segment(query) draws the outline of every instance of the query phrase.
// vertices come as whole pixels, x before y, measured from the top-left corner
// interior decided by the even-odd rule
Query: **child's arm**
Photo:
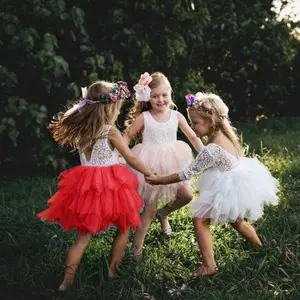
[[[179,112],[178,113],[178,117],[179,127],[188,139],[198,153],[202,150],[204,146],[200,138],[197,137],[196,134],[191,128],[188,124],[184,116]]]
[[[193,176],[202,172],[215,165],[216,160],[218,156],[218,149],[210,145],[203,148],[197,156],[190,164],[186,166],[178,173],[174,173],[170,175],[164,176],[160,176],[156,175],[146,176],[145,180],[150,184],[156,185],[161,184],[168,184],[175,183],[180,181],[189,180]]]
[[[128,145],[133,137],[138,133],[142,131],[144,127],[144,119],[143,114],[140,114],[130,126],[131,127],[127,128],[124,134],[124,138],[127,144]]]
[[[133,154],[124,140],[123,136],[121,134],[118,129],[112,127],[109,132],[109,140],[111,143],[118,151],[130,166],[142,173],[146,176],[150,176],[152,173],[152,171],[144,165],[144,164],[138,157]]]

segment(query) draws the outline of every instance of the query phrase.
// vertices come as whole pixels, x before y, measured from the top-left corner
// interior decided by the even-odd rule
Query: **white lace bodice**
[[[163,122],[159,122],[154,119],[149,111],[143,112],[144,121],[143,144],[162,144],[174,142],[177,140],[178,120],[177,112],[171,109],[169,121]]]
[[[87,160],[84,153],[79,153],[80,157],[81,165],[86,166],[107,166],[117,164],[119,164],[118,157],[118,153],[116,149],[112,150],[111,149],[107,138],[102,138],[97,140],[93,146],[92,152],[91,155],[90,160]],[[111,126],[110,125],[106,125],[106,132],[103,133],[107,135]]]
[[[186,166],[180,171],[179,176],[181,180],[188,180],[193,176],[202,172],[210,168],[217,168],[222,172],[230,170],[234,168],[238,165],[239,159],[219,146],[213,143],[211,143],[204,148],[190,164]]]

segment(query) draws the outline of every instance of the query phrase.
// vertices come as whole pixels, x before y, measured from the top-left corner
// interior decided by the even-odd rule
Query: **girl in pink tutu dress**
[[[129,113],[130,118],[127,122],[128,127],[126,131],[126,135],[129,140],[136,137],[142,133],[142,143],[138,144],[131,149],[143,162],[155,172],[162,174],[179,171],[184,165],[189,163],[193,158],[191,149],[185,142],[177,140],[178,126],[183,132],[197,151],[198,153],[203,146],[201,141],[190,127],[182,114],[177,111],[170,109],[175,106],[171,96],[172,89],[169,81],[162,73],[156,72],[150,76],[147,72],[142,75],[139,82],[134,88],[136,92],[136,103]],[[156,213],[160,220],[162,227],[166,234],[172,232],[166,215],[190,202],[193,196],[191,188],[188,181],[181,183],[172,184],[165,186],[151,186],[145,182],[143,174],[138,173],[139,185],[139,192],[145,202],[145,208],[142,217],[142,222],[143,226],[136,231],[133,253],[136,258],[142,257],[142,250],[144,239],[152,220]],[[158,202],[168,204],[157,211]]]
[[[65,277],[58,290],[63,292],[72,284],[76,270],[84,252],[89,244],[93,235],[106,230],[112,225],[116,226],[119,230],[114,238],[109,273],[109,277],[113,277],[123,255],[129,235],[129,228],[135,229],[137,226],[141,226],[140,211],[143,205],[142,199],[138,193],[138,181],[136,175],[128,168],[119,164],[118,159],[119,152],[131,167],[146,175],[151,175],[151,170],[145,167],[142,161],[131,152],[121,134],[114,125],[119,114],[122,103],[125,98],[129,97],[129,92],[126,83],[122,82],[113,83],[102,81],[97,81],[88,88],[80,102],[64,113],[60,113],[57,117],[49,126],[55,140],[62,146],[71,146],[80,152],[81,165],[65,171],[60,174],[59,189],[48,202],[49,208],[37,215],[37,217],[51,222],[58,222],[62,226],[64,231],[69,231],[75,227],[79,232],[76,240],[70,248],[67,255]]]

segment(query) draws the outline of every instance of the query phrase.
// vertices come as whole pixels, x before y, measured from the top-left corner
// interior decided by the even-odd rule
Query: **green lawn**
[[[191,220],[187,215],[185,208],[171,215],[171,224],[175,232],[170,238],[164,238],[157,220],[154,221],[145,243],[145,260],[138,263],[132,260],[130,253],[132,238],[130,240],[119,276],[110,282],[107,278],[107,267],[114,230],[94,237],[78,271],[75,284],[68,293],[61,295],[55,291],[63,276],[66,242],[71,244],[75,233],[63,234],[58,225],[43,223],[35,218],[35,214],[46,207],[46,201],[56,190],[56,178],[36,178],[6,182],[1,185],[0,196],[1,201],[0,214],[0,236],[1,240],[0,255],[1,264],[0,271],[1,282],[0,299],[4,300],[35,299],[86,299],[90,300],[145,299],[224,300],[235,299],[239,300],[254,299],[300,299],[300,141],[300,119],[287,119],[264,120],[258,124],[248,124],[243,127],[243,138],[248,155],[257,155],[270,169],[273,175],[280,180],[280,205],[276,207],[266,207],[264,218],[254,224],[265,245],[263,249],[259,250],[243,240],[230,226],[217,226],[212,228],[215,244],[215,251],[220,271],[213,277],[201,279],[191,279],[191,271],[195,270],[199,262],[199,251],[195,241]]]

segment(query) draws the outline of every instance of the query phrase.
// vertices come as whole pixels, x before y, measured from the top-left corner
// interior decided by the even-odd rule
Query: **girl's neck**
[[[237,157],[241,156],[239,155],[235,146],[229,138],[219,129],[215,134],[213,138],[210,142],[211,143],[213,143],[219,146],[228,152]]]
[[[154,120],[158,122],[164,123],[168,121],[170,119],[171,115],[171,111],[172,110],[168,109],[165,111],[159,112],[155,112],[152,110],[149,111],[149,112]]]
[[[170,111],[170,108],[168,108],[162,111],[158,111],[153,109],[151,109],[148,111],[154,116],[164,116],[169,115]]]
[[[215,131],[213,138],[211,140],[212,143],[216,143],[216,144],[224,139],[225,137],[224,133],[219,129],[216,133]]]

